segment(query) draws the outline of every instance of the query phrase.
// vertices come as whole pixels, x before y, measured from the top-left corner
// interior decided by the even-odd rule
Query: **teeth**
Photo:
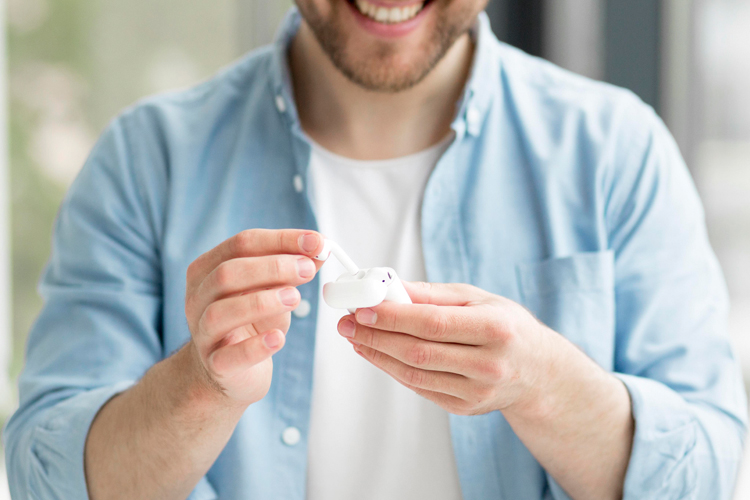
[[[379,22],[384,22],[388,20],[389,14],[389,9],[387,9],[383,7],[379,7],[376,13],[375,20]]]
[[[361,13],[374,20],[381,23],[394,24],[410,20],[414,17],[422,10],[424,3],[403,7],[395,7],[389,8],[375,5],[365,0],[355,0],[355,4]]]

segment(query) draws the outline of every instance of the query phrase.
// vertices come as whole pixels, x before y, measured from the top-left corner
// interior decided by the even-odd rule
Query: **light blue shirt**
[[[707,238],[700,201],[674,140],[654,112],[627,91],[581,78],[496,41],[484,13],[479,18],[474,66],[452,124],[456,137],[433,171],[422,201],[422,243],[429,281],[469,283],[519,302],[627,384],[637,428],[625,485],[626,499],[722,499],[731,495],[746,426],[746,404],[739,370],[727,337],[728,300],[722,275]],[[247,228],[317,228],[307,186],[310,145],[299,126],[284,53],[300,22],[294,9],[288,16],[274,45],[255,52],[195,89],[151,98],[124,112],[107,128],[63,203],[55,227],[52,254],[39,288],[46,304],[29,337],[26,366],[20,379],[20,407],[4,430],[9,479],[14,498],[43,500],[87,498],[83,464],[84,443],[92,419],[106,400],[135,383],[153,365],[177,350],[190,338],[184,311],[186,268],[198,255]],[[274,357],[273,383],[267,396],[247,410],[224,450],[190,499],[304,499],[306,488],[307,450],[319,281],[299,287],[313,313],[293,319],[285,348]],[[477,416],[451,416],[451,434],[464,500],[568,499],[516,436],[500,412]],[[298,444],[285,444],[281,434],[291,426],[302,432]]]

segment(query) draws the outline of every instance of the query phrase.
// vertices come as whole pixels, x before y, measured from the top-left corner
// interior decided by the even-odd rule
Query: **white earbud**
[[[325,239],[323,249],[319,255],[315,256],[316,260],[326,261],[332,253],[336,257],[339,262],[344,266],[349,273],[356,274],[359,270],[358,266],[353,261],[341,248],[338,244],[329,239]]]
[[[407,304],[413,303],[394,270],[390,268],[381,267],[361,270],[336,243],[329,240],[325,240],[324,248],[320,255],[316,256],[316,260],[326,260],[332,253],[344,266],[348,270],[334,282],[326,283],[323,288],[323,298],[329,306],[338,309],[346,309],[353,313],[356,309],[377,306],[385,300]]]

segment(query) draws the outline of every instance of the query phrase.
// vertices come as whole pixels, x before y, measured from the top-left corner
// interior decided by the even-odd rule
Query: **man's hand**
[[[272,371],[271,356],[283,347],[291,319],[290,312],[299,305],[300,295],[295,287],[312,280],[322,263],[311,258],[322,250],[323,239],[318,233],[298,230],[272,230],[252,229],[238,234],[196,259],[188,268],[185,307],[196,367],[202,380],[234,402],[244,405],[251,404],[263,398],[270,387]]]
[[[312,280],[322,263],[312,260],[323,248],[323,238],[316,232],[297,230],[254,230],[239,233],[198,258],[188,267],[185,310],[192,338],[182,349],[150,368],[137,384],[109,400],[95,417],[86,440],[84,462],[87,488],[90,498],[186,499],[223,450],[248,406],[264,397],[270,387],[272,372],[271,356],[282,348],[290,322],[290,312],[299,304],[300,296],[295,287]]]
[[[539,371],[544,369],[544,354],[551,332],[534,318],[526,309],[512,301],[489,293],[469,285],[414,283],[404,282],[414,302],[413,306],[386,302],[372,309],[360,309],[353,315],[345,316],[339,323],[339,332],[350,340],[359,354],[406,386],[452,413],[461,415],[480,414],[524,404],[535,396]]]
[[[634,432],[629,394],[621,381],[601,368],[565,338],[539,322],[519,304],[468,285],[412,283],[404,282],[414,304],[383,303],[373,309],[361,309],[341,319],[338,331],[349,340],[360,355],[389,374],[399,382],[454,414],[473,415],[500,410],[516,434],[540,463],[574,499],[621,498]]]

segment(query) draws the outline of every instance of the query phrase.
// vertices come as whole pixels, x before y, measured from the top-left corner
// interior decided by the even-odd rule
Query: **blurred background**
[[[50,233],[59,203],[103,127],[117,112],[145,95],[198,83],[252,48],[269,42],[291,0],[4,0],[0,14],[0,418],[4,421],[13,410],[17,399],[15,381],[22,366],[25,337],[42,304],[34,289],[50,250]],[[581,74],[630,88],[658,111],[676,137],[704,201],[711,239],[725,272],[733,302],[731,332],[737,353],[743,362],[745,378],[750,384],[750,0],[492,0],[488,8],[493,28],[501,39]],[[750,499],[750,458],[744,463],[735,498]],[[0,474],[0,500],[9,499],[3,465]]]

